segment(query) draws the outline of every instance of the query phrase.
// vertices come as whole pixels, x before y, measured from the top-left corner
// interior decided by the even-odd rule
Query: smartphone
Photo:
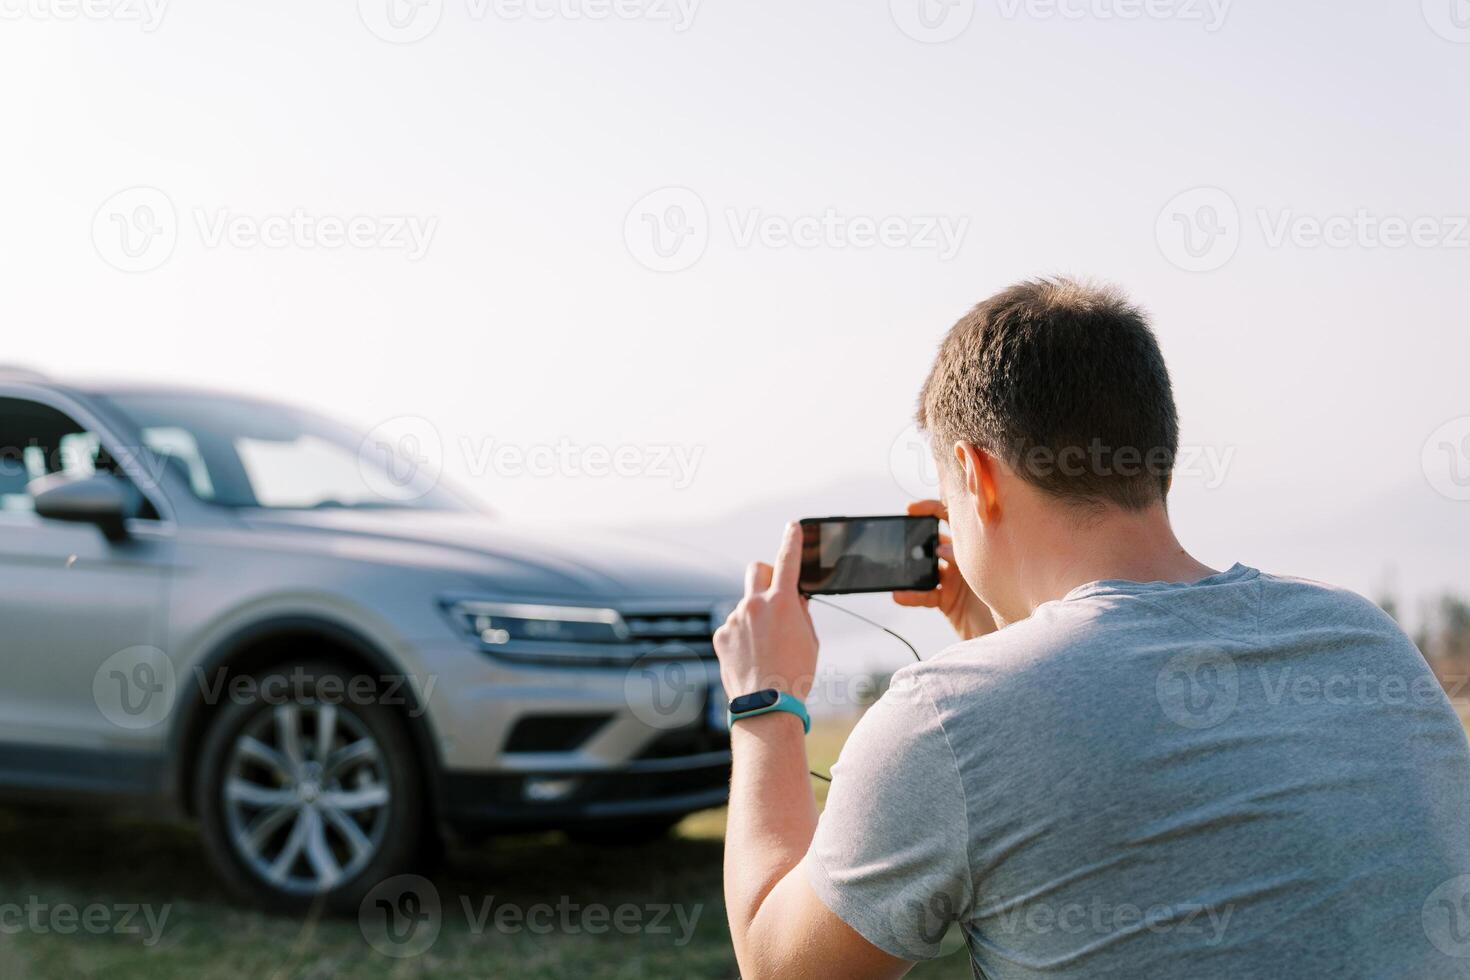
[[[803,546],[799,590],[808,595],[933,590],[939,585],[937,550],[940,538],[937,517],[878,516],[810,518],[802,520]]]

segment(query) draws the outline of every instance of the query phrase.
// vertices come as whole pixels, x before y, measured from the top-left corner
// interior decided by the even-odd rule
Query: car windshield
[[[445,510],[465,511],[470,508],[436,483],[436,471],[407,451],[414,447],[374,439],[318,415],[287,406],[243,398],[183,393],[125,392],[100,396],[134,427],[139,442],[176,469],[199,499],[222,506],[297,510],[327,508]]]

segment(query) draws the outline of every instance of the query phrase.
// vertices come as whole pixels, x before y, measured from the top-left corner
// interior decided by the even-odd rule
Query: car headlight
[[[485,646],[494,647],[515,643],[621,643],[629,638],[629,630],[617,610],[605,608],[511,603],[476,600],[456,600],[444,603],[444,607],[452,622],[467,635]]]

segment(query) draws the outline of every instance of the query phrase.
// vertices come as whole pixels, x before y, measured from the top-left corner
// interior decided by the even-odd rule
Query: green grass
[[[205,864],[199,841],[192,830],[94,814],[60,814],[0,809],[0,978],[117,978],[121,980],[297,980],[345,976],[375,978],[606,978],[735,978],[721,892],[723,810],[687,818],[670,841],[635,848],[602,848],[572,844],[557,834],[501,839],[472,850],[453,851],[432,879],[444,910],[439,937],[423,955],[400,959],[384,955],[367,944],[355,918],[289,918],[242,907],[230,902]],[[492,920],[480,929],[462,904],[479,911],[487,900],[527,907],[564,897],[582,907],[679,903],[694,923],[688,943],[672,918],[670,933],[536,934],[525,929],[499,931]],[[146,904],[169,911],[158,943],[147,945],[142,935],[37,932],[17,925],[6,904],[22,905],[33,900],[51,906]],[[813,766],[826,772],[847,734],[846,725],[827,724],[816,727],[808,741]],[[958,980],[972,976],[963,950],[917,967],[909,976],[927,980]]]
[[[726,926],[721,890],[723,810],[694,815],[683,823],[672,840],[632,849],[578,846],[555,834],[501,839],[471,850],[453,851],[432,879],[444,910],[440,934],[427,953],[402,960],[381,954],[366,942],[355,918],[290,918],[241,907],[229,901],[205,864],[200,844],[192,830],[100,815],[0,810],[0,977],[237,980],[350,977],[415,978],[731,978],[737,975]],[[499,931],[492,920],[479,929],[463,903],[478,911],[492,896],[496,906],[554,904],[563,896],[582,907],[678,903],[694,924],[690,940],[682,944],[680,924],[669,917],[669,933],[537,934],[525,929]],[[3,907],[32,901],[52,906],[148,905],[169,911],[158,942],[147,946],[144,935],[40,932],[17,925]],[[845,726],[826,725],[815,730],[809,743],[814,766],[825,772],[846,734]],[[969,978],[967,959],[962,951],[916,969],[911,976],[923,978]]]

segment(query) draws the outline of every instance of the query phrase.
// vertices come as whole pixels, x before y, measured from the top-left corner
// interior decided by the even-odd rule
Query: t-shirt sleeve
[[[940,943],[951,923],[967,918],[973,897],[966,804],[957,764],[935,706],[917,675],[905,670],[894,677],[894,685],[858,722],[833,769],[829,793],[813,841],[801,864],[812,887],[829,909],[875,946],[896,957],[915,961],[940,956]]]

